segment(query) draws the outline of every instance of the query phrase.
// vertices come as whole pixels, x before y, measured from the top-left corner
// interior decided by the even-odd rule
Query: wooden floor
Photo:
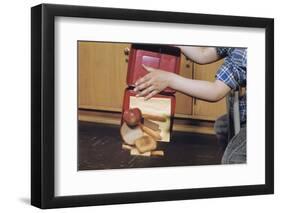
[[[222,155],[222,151],[214,135],[179,132],[173,131],[171,142],[167,143],[159,143],[159,148],[165,151],[165,157],[157,157],[131,156],[128,151],[121,148],[122,142],[119,131],[120,125],[102,124],[90,122],[79,121],[78,161],[78,170],[116,169],[125,168],[137,168],[158,167],[179,166],[202,165],[209,165],[220,164],[220,160]]]

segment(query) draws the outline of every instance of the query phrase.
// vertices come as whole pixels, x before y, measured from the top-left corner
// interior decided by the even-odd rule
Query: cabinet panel
[[[83,41],[78,43],[79,57],[78,68],[79,66],[79,108],[108,110],[113,111],[121,111],[123,99],[124,91],[126,84],[127,63],[125,60],[124,49],[129,46],[129,44],[119,43],[86,42],[85,42]]]
[[[208,118],[214,121],[217,117],[226,113],[226,101],[224,97],[223,99],[218,102],[214,103],[210,103],[202,100],[194,99],[193,111],[193,115],[198,116],[202,116]],[[215,79],[215,75],[218,69],[223,62],[223,60],[220,60],[216,62],[211,64],[204,65],[194,64],[194,78],[199,80],[203,80],[214,81]]]
[[[192,97],[186,95],[178,92],[176,92],[176,111],[175,109],[176,115],[191,115],[192,113]],[[187,78],[192,78],[193,72],[193,62],[189,61],[191,60],[186,60],[185,56],[182,53],[181,58],[180,75]]]

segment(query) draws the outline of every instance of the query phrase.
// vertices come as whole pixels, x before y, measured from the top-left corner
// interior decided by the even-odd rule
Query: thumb
[[[146,66],[147,65],[142,64],[142,67],[149,72],[151,72],[155,70],[154,68]]]

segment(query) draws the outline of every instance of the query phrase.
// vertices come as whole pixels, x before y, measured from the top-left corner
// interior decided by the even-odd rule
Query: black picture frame
[[[31,204],[43,209],[50,208],[71,207],[97,205],[129,203],[161,201],[204,198],[209,198],[266,194],[274,193],[274,79],[274,20],[269,18],[244,17],[171,12],[139,10],[119,9],[96,7],[43,4],[31,8]],[[265,87],[266,91],[265,104],[266,125],[265,132],[265,184],[258,185],[232,186],[192,189],[187,189],[120,193],[64,196],[56,197],[54,194],[55,184],[54,157],[55,110],[54,59],[54,21],[57,16],[88,18],[99,18],[103,19],[174,23],[244,27],[257,28],[261,28],[265,29],[266,38],[265,59],[265,72],[266,70]]]

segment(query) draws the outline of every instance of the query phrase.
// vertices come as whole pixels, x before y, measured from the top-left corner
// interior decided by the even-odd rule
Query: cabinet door
[[[217,102],[213,103],[208,102],[200,100],[194,98],[193,109],[193,115],[200,118],[200,117],[211,120],[215,120],[217,117],[226,113],[226,102],[225,98]],[[216,80],[215,79],[215,75],[218,69],[223,62],[223,60],[220,60],[216,62],[211,64],[204,65],[194,64],[194,79],[212,81]]]
[[[127,63],[124,53],[124,49],[130,46],[129,44],[121,43],[86,42],[83,41],[78,43],[78,47],[79,55],[78,53],[79,83],[79,108],[114,111],[121,111],[122,107],[123,97],[126,86]]]
[[[191,115],[192,113],[192,97],[186,95],[178,92],[176,92],[176,108],[175,113],[176,111],[176,116],[180,116],[179,117],[186,115]],[[180,75],[187,78],[192,78],[193,72],[193,62],[189,61],[191,60],[186,60],[185,56],[182,53],[181,58]]]

